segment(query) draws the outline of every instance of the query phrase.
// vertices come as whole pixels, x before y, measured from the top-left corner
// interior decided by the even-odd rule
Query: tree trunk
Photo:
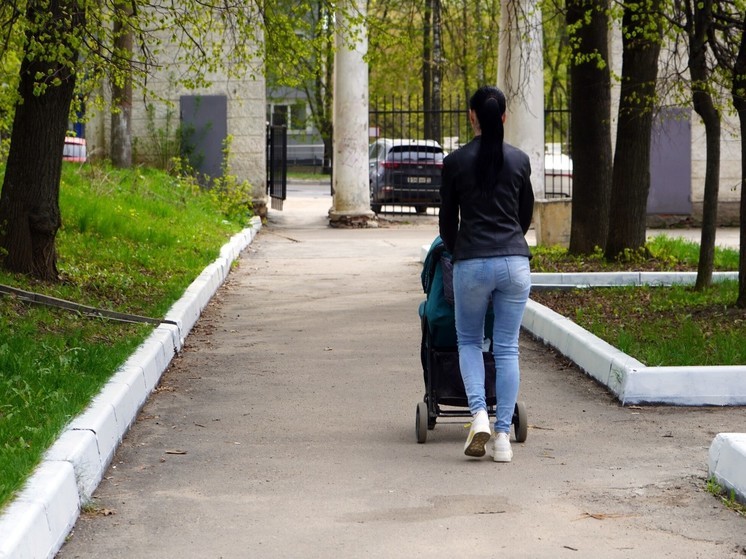
[[[10,271],[32,275],[42,280],[53,281],[58,279],[55,242],[56,234],[61,224],[59,197],[63,147],[75,84],[75,76],[71,69],[75,65],[77,53],[68,41],[69,64],[43,61],[36,57],[25,56],[21,64],[19,91],[22,102],[17,105],[11,136],[11,142],[0,200],[0,249],[4,249],[3,266]],[[27,19],[32,22],[27,34],[28,44],[38,43],[49,52],[57,52],[70,33],[84,25],[84,15],[75,0],[54,0],[47,6],[41,6],[35,1],[28,2]],[[52,77],[41,83],[47,86],[39,93],[36,89],[39,75]],[[46,21],[45,27],[38,27],[35,22]],[[52,79],[60,79],[58,86],[52,83]]]
[[[332,175],[333,163],[333,94],[334,52],[333,44],[331,40],[333,27],[331,13],[327,12],[326,16],[329,21],[326,27],[329,34],[328,48],[325,54],[326,55],[325,74],[323,79],[320,78],[316,88],[319,96],[319,105],[322,117],[319,123],[317,121],[317,127],[322,134],[324,146],[324,162],[322,173]]]
[[[442,77],[443,69],[441,0],[433,0],[433,12],[432,16],[433,34],[433,58],[432,81],[432,102],[430,124],[431,122],[430,135],[426,137],[439,142],[443,142],[441,127],[441,122],[438,117],[442,108]]]
[[[612,261],[627,249],[636,250],[644,247],[646,240],[646,219],[647,201],[650,185],[650,152],[655,90],[662,33],[660,23],[656,23],[656,14],[660,11],[662,0],[651,0],[641,12],[639,3],[625,0],[623,20],[623,59],[616,146],[613,164],[612,187],[609,216],[609,231],[604,256]],[[651,34],[651,28],[656,30],[656,34]]]
[[[458,65],[460,72],[460,78],[462,82],[462,90],[468,99],[470,94],[471,88],[469,73],[471,66],[469,62],[469,42],[464,34],[461,32],[460,48]],[[467,0],[463,0],[461,6],[460,19],[459,26],[461,30],[466,30],[470,28],[469,17],[469,8]],[[477,17],[475,23],[475,27],[474,31],[476,37],[482,37],[481,27],[482,17]],[[478,54],[480,41],[477,41],[476,48]],[[477,78],[478,83],[482,84],[481,76]],[[484,70],[477,65],[477,72]]]
[[[111,158],[113,166],[121,168],[130,168],[132,163],[131,117],[132,111],[132,78],[130,64],[132,58],[133,40],[133,35],[123,23],[131,14],[131,10],[126,3],[119,3],[114,6],[118,16],[113,23],[114,42],[114,57],[123,71],[114,77],[112,85],[111,142]]]
[[[333,130],[332,116],[333,108],[333,90],[334,53],[332,35],[334,27],[331,13],[322,1],[315,5],[317,20],[325,24],[317,26],[322,29],[321,33],[325,34],[325,41],[326,49],[318,55],[324,60],[323,71],[316,74],[312,85],[306,84],[303,89],[311,111],[312,120],[322,139],[324,148],[322,168],[322,174],[331,175],[333,154],[332,144]]]
[[[431,137],[432,115],[432,100],[431,96],[432,90],[432,0],[424,0],[423,27],[423,48],[422,71],[422,91],[424,119],[423,118],[424,135],[425,139]]]
[[[610,78],[608,48],[608,0],[593,2],[586,0],[567,0],[567,23],[569,28],[573,28],[583,21],[589,10],[592,15],[589,23],[578,26],[571,44],[576,45],[573,50],[570,73],[571,151],[573,162],[573,187],[570,250],[571,254],[591,254],[596,247],[605,247],[609,226],[608,212],[610,201],[612,173],[611,129],[610,125],[611,107]]]
[[[699,259],[695,289],[702,289],[711,285],[714,265],[714,255],[716,234],[720,163],[720,138],[721,134],[720,115],[707,88],[711,76],[706,57],[708,36],[713,24],[712,14],[713,2],[709,0],[704,2],[695,3],[693,16],[694,28],[690,34],[689,57],[689,67],[692,80],[693,102],[694,110],[702,119],[705,127],[706,141],[706,165],[702,223]]]
[[[746,142],[745,138],[746,130],[746,18],[741,25],[741,39],[738,54],[734,65],[732,90],[734,106],[738,114],[741,135],[741,187],[740,210],[739,259],[739,285],[736,305],[740,308],[746,308],[746,194],[744,190],[746,183]]]

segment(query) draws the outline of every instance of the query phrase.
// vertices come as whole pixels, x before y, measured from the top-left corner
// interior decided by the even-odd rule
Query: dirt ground
[[[287,200],[285,212],[271,212],[269,221],[208,308],[120,448],[93,501],[58,556],[62,558],[386,558],[423,557],[638,558],[733,558],[746,556],[746,521],[706,491],[707,451],[715,434],[746,429],[745,408],[624,407],[576,368],[527,336],[521,338],[522,395],[528,409],[529,431],[527,442],[514,445],[515,457],[508,465],[464,457],[462,450],[467,431],[462,420],[439,421],[424,445],[415,443],[415,409],[423,394],[418,307],[421,300],[419,249],[437,234],[433,223],[403,223],[378,229],[340,230],[326,227],[327,198],[311,194]]]

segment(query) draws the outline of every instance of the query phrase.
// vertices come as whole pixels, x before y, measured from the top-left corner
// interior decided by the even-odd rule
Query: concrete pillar
[[[542,21],[540,7],[532,0],[502,0],[497,85],[505,93],[507,100],[507,117],[505,125],[505,141],[523,150],[529,155],[532,169],[531,179],[536,199],[544,198],[544,95]]]
[[[334,77],[333,127],[333,157],[332,180],[333,205],[329,213],[330,225],[337,227],[365,227],[375,222],[375,215],[370,208],[370,192],[368,170],[368,150],[369,138],[368,115],[368,67],[364,57],[367,52],[367,32],[361,20],[346,17],[346,13],[355,13],[364,17],[366,7],[365,0],[344,0],[338,4],[336,15],[336,47]]]

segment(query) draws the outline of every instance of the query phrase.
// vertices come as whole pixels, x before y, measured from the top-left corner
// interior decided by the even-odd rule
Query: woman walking
[[[496,462],[511,462],[513,454],[509,439],[510,427],[519,389],[518,337],[523,314],[530,290],[529,248],[525,236],[532,219],[534,197],[530,179],[531,167],[527,154],[503,141],[506,101],[504,93],[495,87],[483,86],[474,93],[469,102],[469,116],[475,136],[470,142],[448,155],[444,160],[439,225],[441,237],[454,262],[453,278],[455,314],[460,369],[473,422],[464,449],[466,456],[485,456],[485,447],[491,436],[485,393],[485,372],[482,354],[485,317],[490,303],[494,311],[493,352],[495,358],[497,407],[492,455]]]

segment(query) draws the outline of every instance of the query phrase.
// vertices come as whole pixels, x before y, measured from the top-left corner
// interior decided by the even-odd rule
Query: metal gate
[[[267,179],[267,192],[271,199],[271,208],[278,210],[282,210],[284,201],[287,195],[287,130],[286,126],[276,125],[267,125],[266,157]]]
[[[370,99],[369,119],[372,145],[369,160],[372,210],[377,213],[434,215],[438,213],[439,199],[440,172],[434,173],[423,168],[421,176],[397,178],[398,174],[385,171],[388,146],[393,146],[404,140],[416,140],[435,139],[438,143],[437,148],[440,152],[435,162],[427,162],[437,165],[442,164],[442,155],[450,152],[471,139],[472,129],[469,123],[466,103],[460,97],[444,99],[439,110],[424,110],[421,98],[415,96],[407,97],[393,95]],[[427,180],[427,190],[432,192],[429,198],[423,198],[419,190],[409,183],[404,190],[397,180]],[[380,193],[389,190],[399,195],[389,197]],[[431,152],[434,147],[420,148]]]
[[[380,177],[375,175],[379,157],[376,141],[380,138],[394,139],[399,138],[416,139],[435,138],[446,154],[466,143],[473,137],[473,131],[468,120],[467,102],[458,97],[444,99],[440,110],[425,112],[420,98],[391,96],[371,99],[369,119],[373,145],[370,156],[371,191]],[[545,177],[541,186],[546,197],[572,197],[572,164],[570,152],[569,109],[546,109],[544,118],[546,151],[545,158]],[[371,192],[372,206],[376,213],[437,214],[437,203],[427,205],[413,206],[400,203],[375,201]]]

